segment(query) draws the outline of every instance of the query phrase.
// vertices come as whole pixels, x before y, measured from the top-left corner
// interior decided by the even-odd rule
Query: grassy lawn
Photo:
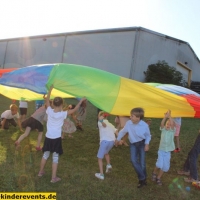
[[[182,176],[177,175],[176,171],[182,168],[184,162],[190,149],[194,143],[200,127],[199,119],[187,118],[183,118],[180,137],[181,149],[181,153],[172,153],[171,166],[169,172],[164,174],[162,180],[164,186],[159,186],[151,181],[151,174],[155,165],[160,138],[159,126],[162,119],[152,119],[151,131],[152,137],[150,145],[150,150],[147,154],[146,158],[148,178],[148,185],[140,189],[137,189],[137,176],[130,162],[130,158],[129,147],[121,146],[113,148],[110,153],[113,170],[110,174],[106,175],[103,181],[96,178],[94,174],[99,171],[96,155],[99,147],[99,139],[98,130],[96,127],[96,122],[97,110],[93,105],[89,103],[87,109],[87,115],[86,120],[83,125],[84,131],[78,131],[73,134],[74,138],[66,138],[63,142],[63,146],[64,154],[60,157],[58,169],[58,176],[63,179],[59,182],[54,184],[50,183],[51,177],[51,156],[49,159],[45,168],[46,174],[40,178],[37,176],[42,155],[42,152],[36,152],[35,147],[37,136],[37,131],[31,132],[30,136],[22,142],[19,151],[15,150],[14,142],[21,134],[18,128],[10,127],[9,131],[0,130],[1,137],[0,142],[0,192],[24,192],[28,191],[33,192],[57,192],[57,199],[62,200],[122,200],[131,200],[135,199],[146,200],[187,199],[195,200],[199,199],[200,190],[196,189],[188,183],[185,183]],[[0,96],[0,111],[1,113],[9,108],[11,100],[4,97]],[[35,106],[34,102],[29,102],[28,115],[33,114]],[[77,102],[77,100],[67,98],[66,102],[69,103]],[[114,124],[114,115],[107,118]],[[186,190],[186,187],[190,187],[190,191]]]

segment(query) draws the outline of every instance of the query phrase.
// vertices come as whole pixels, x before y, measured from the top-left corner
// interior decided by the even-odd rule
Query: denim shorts
[[[171,152],[165,152],[161,150],[158,150],[158,158],[156,163],[156,167],[160,169],[165,172],[167,172],[169,170],[170,166]]]
[[[108,154],[110,150],[111,150],[114,145],[114,141],[108,141],[105,140],[101,141],[97,156],[98,158],[103,159],[105,154]]]

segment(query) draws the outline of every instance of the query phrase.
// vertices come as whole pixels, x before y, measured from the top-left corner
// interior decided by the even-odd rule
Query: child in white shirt
[[[98,117],[98,123],[100,139],[100,145],[97,156],[98,157],[98,161],[100,173],[96,173],[95,176],[100,179],[103,180],[104,180],[103,166],[103,159],[105,155],[105,158],[107,163],[106,168],[106,173],[108,173],[112,168],[110,161],[109,151],[113,148],[115,140],[115,134],[117,131],[117,130],[106,118],[105,113],[104,111],[100,111]]]
[[[47,108],[46,112],[48,116],[47,119],[47,130],[45,139],[44,144],[42,149],[44,153],[41,162],[40,166],[40,170],[38,174],[39,177],[42,177],[44,174],[44,168],[46,164],[46,162],[50,154],[51,151],[52,155],[52,174],[51,183],[55,183],[61,180],[61,178],[57,177],[57,169],[58,165],[59,155],[63,154],[62,144],[61,137],[62,132],[62,128],[64,121],[64,120],[67,116],[69,113],[69,115],[73,113],[78,109],[80,105],[85,99],[86,98],[82,98],[75,108],[67,111],[63,111],[63,99],[60,97],[55,97],[53,100],[53,108],[50,107],[50,103],[49,103],[51,92],[53,88],[53,84],[49,90],[48,94],[46,98],[46,104]]]

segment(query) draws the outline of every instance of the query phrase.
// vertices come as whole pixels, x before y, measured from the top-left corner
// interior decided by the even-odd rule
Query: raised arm
[[[45,100],[46,106],[49,107],[50,106],[50,102],[49,102],[51,94],[53,87],[53,85],[51,85],[51,87],[49,89],[47,96]]]
[[[172,116],[171,118],[171,111],[169,109],[169,114],[168,119],[169,117],[171,129],[174,129],[175,125],[175,121],[174,123]]]
[[[169,117],[169,110],[164,114],[164,118],[162,119],[160,127],[163,128],[164,128],[166,119]],[[170,110],[170,112],[171,112],[171,111]]]
[[[84,96],[79,102],[74,109],[71,109],[67,111],[68,113],[68,115],[70,115],[77,111],[83,101],[87,100],[86,99]]]
[[[105,116],[99,116],[98,119],[99,122],[103,124],[101,125],[104,127],[106,127],[106,123],[103,121],[104,117]]]

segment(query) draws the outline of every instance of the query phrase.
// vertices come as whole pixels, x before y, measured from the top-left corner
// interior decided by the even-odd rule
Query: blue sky
[[[199,58],[200,58],[200,25],[199,27],[200,14],[199,10],[200,6],[200,0],[1,0],[0,3],[1,10],[0,15],[0,25],[1,29],[0,34],[0,39],[39,35],[57,33],[90,30],[140,26],[184,41],[189,43]]]

